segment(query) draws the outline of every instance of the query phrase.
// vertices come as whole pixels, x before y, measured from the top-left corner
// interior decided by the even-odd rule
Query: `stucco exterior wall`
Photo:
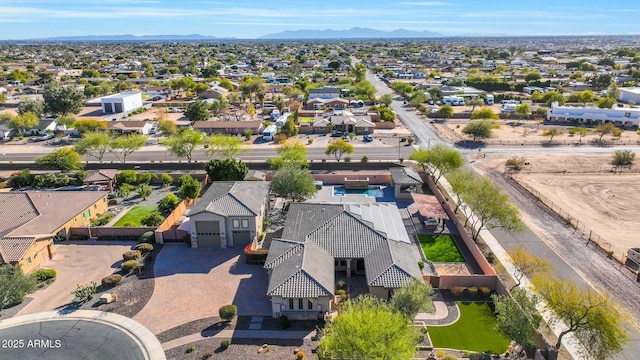
[[[34,271],[47,261],[53,256],[54,250],[53,241],[51,237],[47,239],[37,240],[24,256],[19,263],[24,273],[29,273]]]

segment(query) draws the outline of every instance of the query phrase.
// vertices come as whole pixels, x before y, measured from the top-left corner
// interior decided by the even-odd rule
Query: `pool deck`
[[[316,194],[315,196],[308,201],[316,202],[339,203],[365,203],[388,202],[395,202],[394,191],[392,187],[383,185],[382,187],[383,197],[371,197],[364,194],[360,194],[334,195],[334,185],[324,185]]]

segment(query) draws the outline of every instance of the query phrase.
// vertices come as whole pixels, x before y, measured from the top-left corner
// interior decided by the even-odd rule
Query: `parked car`
[[[367,134],[363,136],[363,141],[365,142],[369,142],[373,141],[373,137],[371,135]]]
[[[341,137],[343,135],[342,131],[336,131],[332,133],[331,136],[332,137]]]

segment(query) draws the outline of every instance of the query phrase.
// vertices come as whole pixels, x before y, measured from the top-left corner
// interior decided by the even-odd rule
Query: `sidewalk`
[[[514,277],[515,269],[511,259],[507,252],[500,244],[490,231],[484,229],[480,231],[480,235],[484,241],[494,254],[499,261],[503,264],[510,276]],[[569,333],[563,337],[563,345],[574,359],[580,359],[585,351],[583,347],[573,333]],[[552,313],[545,309],[544,301],[538,304],[538,310],[543,318],[557,337],[563,330],[569,327],[562,322],[552,322]],[[438,183],[447,191],[453,200],[457,200],[457,197],[452,190],[451,186],[443,176]],[[529,292],[534,293],[530,279],[524,277],[521,281],[521,288]],[[476,217],[471,210],[465,205],[460,207],[467,217],[472,219]]]

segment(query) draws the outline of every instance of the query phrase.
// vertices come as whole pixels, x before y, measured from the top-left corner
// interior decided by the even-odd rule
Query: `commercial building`
[[[134,92],[124,92],[121,93],[101,98],[102,111],[104,114],[127,113],[131,112],[143,106],[142,101],[142,97],[140,93]]]

